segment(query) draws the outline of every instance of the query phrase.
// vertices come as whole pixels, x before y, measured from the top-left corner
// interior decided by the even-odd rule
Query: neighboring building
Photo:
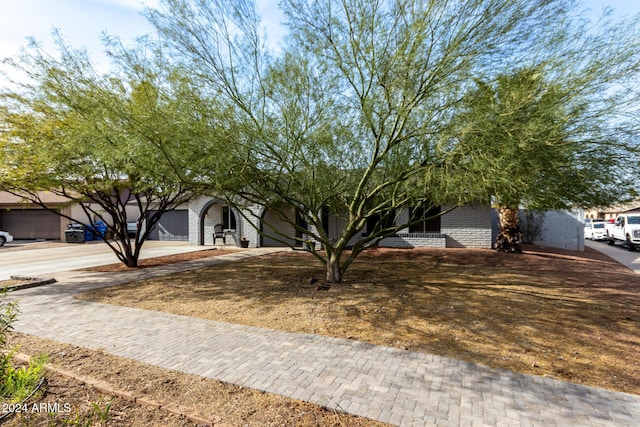
[[[65,219],[58,215],[29,202],[5,192],[0,192],[0,229],[7,231],[13,235],[15,240],[28,239],[61,239],[64,235],[64,231],[68,223]],[[71,213],[70,208],[63,208],[66,200],[51,193],[42,193],[41,198],[52,208],[64,209]]]
[[[522,209],[520,215],[521,230],[523,230],[539,228],[533,237],[533,244],[537,245],[577,251],[584,251],[584,224],[581,217],[582,213],[578,211],[565,211],[555,210],[543,212],[540,216],[532,217],[528,217]],[[535,225],[526,223],[532,221],[538,223]]]
[[[71,221],[59,215],[30,202],[5,192],[0,192],[0,229],[10,232],[16,240],[40,239],[45,240],[64,240],[66,227]],[[165,213],[150,235],[150,240],[180,240],[189,241],[188,212],[187,205],[182,208]],[[69,216],[78,219],[85,218],[85,214],[80,206],[64,207],[68,199],[43,191],[40,196],[47,206],[53,209],[59,209]],[[133,222],[135,220],[137,208],[132,204],[128,211]],[[88,218],[82,222],[89,222]]]
[[[602,219],[606,220],[615,219],[619,215],[623,213],[640,212],[640,200],[632,202],[631,203],[593,210],[585,212],[585,218],[594,219]]]

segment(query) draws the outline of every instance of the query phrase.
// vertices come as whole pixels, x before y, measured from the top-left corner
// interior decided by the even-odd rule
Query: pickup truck
[[[606,233],[609,246],[610,245],[614,245],[617,241],[625,243],[629,251],[634,251],[637,247],[640,248],[640,213],[636,214],[627,214],[619,215],[613,223],[606,224]]]

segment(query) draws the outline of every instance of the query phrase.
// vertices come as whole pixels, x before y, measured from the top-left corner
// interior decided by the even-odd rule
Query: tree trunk
[[[132,268],[137,268],[138,266],[138,259],[133,257],[129,258],[127,258],[126,263],[127,267]]]
[[[516,253],[522,253],[521,243],[522,233],[519,226],[519,209],[517,208],[500,207],[498,211],[499,215],[499,230],[494,248],[501,252]]]
[[[133,246],[130,238],[126,234],[122,243],[122,252],[125,263],[127,267],[134,268],[138,268],[139,254],[139,248]]]
[[[336,256],[335,253],[328,257],[326,264],[326,272],[325,283],[341,283],[342,279],[342,272],[340,266],[340,256]]]

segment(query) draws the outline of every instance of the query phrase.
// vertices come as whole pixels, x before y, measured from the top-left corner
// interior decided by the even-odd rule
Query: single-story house
[[[195,245],[212,245],[214,240],[214,227],[221,223],[227,244],[238,245],[243,237],[249,240],[249,247],[262,247],[285,246],[294,244],[295,230],[289,223],[280,219],[272,211],[257,205],[243,215],[234,208],[217,199],[208,197],[201,197],[190,202],[188,208],[188,226],[189,242]],[[490,206],[472,205],[465,205],[434,219],[402,230],[395,235],[382,240],[379,246],[408,248],[415,247],[461,247],[490,248],[492,244],[492,214],[493,210]],[[330,238],[337,237],[340,230],[344,225],[338,216],[324,213],[323,225]],[[404,222],[408,219],[409,208],[398,213],[398,220]],[[278,235],[277,239],[262,235],[256,230],[262,230],[269,234]],[[288,218],[293,218],[296,212],[290,207]],[[369,231],[365,228],[362,233],[365,234]],[[270,225],[275,230],[269,230]]]
[[[276,247],[294,243],[295,230],[286,222],[279,219],[275,213],[261,206],[256,206],[243,214],[219,199],[203,196],[164,214],[150,235],[150,240],[168,240],[189,242],[194,245],[214,245],[214,226],[221,224],[226,244],[237,246],[244,236],[249,241],[249,247]],[[470,205],[461,206],[439,217],[405,229],[381,241],[379,246],[404,248],[423,247],[452,248],[491,248],[496,236],[497,216],[494,209],[488,205]],[[68,220],[8,193],[0,192],[0,229],[10,232],[17,239],[48,239],[64,241]],[[535,240],[536,244],[575,250],[584,250],[581,236],[582,226],[575,216],[565,212],[546,212],[540,236]],[[79,219],[83,214],[79,207],[63,207],[65,200],[50,193],[45,193],[41,196],[52,207],[59,207]],[[331,238],[336,238],[344,223],[338,216],[324,213],[323,226]],[[398,221],[405,222],[410,211],[407,207],[397,214]],[[271,234],[278,234],[278,239],[261,235],[256,228]],[[368,225],[351,243],[370,232]],[[293,218],[295,211],[289,207],[289,218]],[[526,219],[522,218],[522,226],[526,227]],[[269,229],[269,224],[275,228],[276,233]],[[131,212],[133,219],[135,210],[132,205]],[[216,244],[222,243],[220,239],[216,239]]]
[[[209,197],[200,197],[172,211],[165,213],[150,235],[150,240],[170,240],[187,241],[195,245],[213,245],[214,226],[221,223],[227,245],[238,245],[242,237],[248,239],[250,247],[286,246],[286,242],[293,244],[294,230],[288,223],[279,219],[273,212],[260,206],[255,206],[243,216],[239,211],[217,199]],[[409,248],[414,247],[467,247],[490,248],[492,244],[492,210],[491,206],[465,205],[432,220],[407,228],[380,242],[380,246]],[[16,239],[41,239],[64,240],[66,228],[70,221],[36,205],[5,192],[0,192],[0,228],[13,234]],[[42,198],[51,207],[65,209],[67,214],[80,219],[84,215],[79,207],[63,207],[66,200],[51,193],[43,193]],[[323,224],[330,237],[336,237],[344,223],[338,216],[325,214]],[[260,235],[255,228],[279,235],[278,239]],[[398,213],[398,219],[404,222],[409,214],[409,208]],[[267,229],[271,223],[277,233]],[[294,209],[290,208],[290,218],[295,214]],[[365,228],[361,233],[366,235],[369,230]]]

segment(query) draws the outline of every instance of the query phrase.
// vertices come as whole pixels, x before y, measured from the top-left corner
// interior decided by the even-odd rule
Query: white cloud
[[[282,42],[286,32],[286,29],[281,25],[284,18],[283,14],[273,0],[256,0],[256,8],[262,20],[262,26],[266,29],[269,40],[269,47],[276,50]]]
[[[0,11],[0,60],[10,57],[15,57],[31,38],[35,39],[46,52],[53,54],[57,53],[52,36],[53,29],[59,30],[66,44],[74,48],[86,48],[90,53],[95,66],[99,69],[107,69],[109,61],[104,52],[103,34],[120,37],[126,45],[137,37],[154,33],[153,28],[142,15],[143,3],[132,0],[1,0]],[[6,72],[13,78],[19,78],[14,71],[0,63],[0,71]],[[155,6],[158,0],[144,0],[145,5]],[[0,87],[6,86],[4,82],[0,73]]]
[[[103,0],[102,2],[106,4],[111,4],[114,6],[118,6],[128,8],[133,10],[142,11],[146,7],[150,7],[154,8],[159,6],[161,0]]]
[[[145,6],[158,7],[161,0],[1,0],[0,11],[0,58],[15,56],[27,43],[29,37],[36,38],[48,52],[54,50],[51,34],[54,28],[59,29],[65,40],[73,47],[85,47],[96,57],[102,57],[102,32],[119,37],[126,43],[141,35],[154,34],[154,30],[141,13]],[[281,24],[283,17],[275,0],[256,0],[257,9],[263,19],[263,24],[268,33],[270,47],[276,50],[281,43],[286,31]],[[625,0],[584,0],[583,6],[591,9],[595,14],[599,14],[604,6],[610,6],[616,9],[615,17],[640,12],[640,2]]]
[[[53,48],[51,33],[54,29],[58,29],[69,44],[75,47],[83,46],[98,55],[103,51],[101,40],[103,32],[112,35],[119,35],[124,42],[152,31],[151,26],[141,14],[142,4],[135,0],[65,0],[61,1],[41,0],[2,0],[0,19],[0,57],[14,56],[26,43],[29,37],[35,38],[48,50]],[[155,3],[155,0],[145,0],[147,4]]]

